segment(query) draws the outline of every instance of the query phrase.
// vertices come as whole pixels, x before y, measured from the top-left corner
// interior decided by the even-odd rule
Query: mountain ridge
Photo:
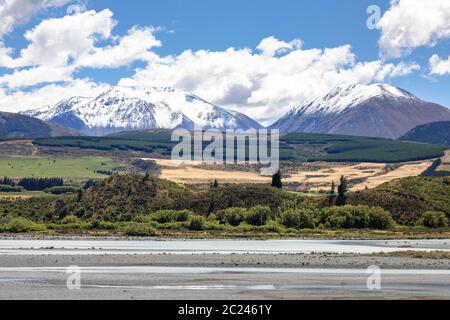
[[[450,120],[450,110],[440,105],[424,101],[405,90],[386,84],[377,84],[367,85],[351,84],[335,87],[326,94],[307,101],[294,108],[272,125],[270,128],[279,130],[285,133],[297,132],[339,134],[396,139],[418,125],[443,120]]]
[[[450,121],[442,121],[421,125],[413,129],[400,138],[399,140],[404,141],[410,141],[426,143],[437,144],[448,146],[450,146]]]
[[[54,124],[48,123],[44,121],[24,115],[14,113],[0,112],[0,138],[13,139],[29,139],[53,137],[66,136],[80,136],[80,134],[74,130]]]
[[[170,129],[182,128],[192,130],[196,126],[201,126],[205,129],[224,129],[228,128],[239,129],[263,128],[259,123],[244,114],[217,106],[202,99],[195,95],[179,90],[167,87],[134,87],[116,86],[109,89],[98,96],[93,98],[75,97],[63,100],[54,106],[24,112],[24,114],[54,123],[67,126],[87,134],[98,135],[104,135],[127,130]]]

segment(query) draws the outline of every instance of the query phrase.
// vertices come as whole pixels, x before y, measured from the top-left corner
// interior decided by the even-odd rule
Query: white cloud
[[[430,58],[429,62],[430,68],[430,74],[435,75],[441,75],[450,74],[450,55],[447,60],[442,60],[438,55],[434,55]]]
[[[80,57],[77,62],[77,66],[81,67],[104,68],[115,68],[126,65],[138,60],[145,61],[151,60],[155,56],[149,50],[155,47],[160,47],[161,43],[153,34],[155,30],[152,28],[140,28],[134,27],[128,31],[128,34],[120,39],[118,45],[98,48],[94,48],[91,53],[85,55]]]
[[[34,1],[26,0],[0,0],[0,37],[12,31],[15,26],[28,22],[31,17],[38,12],[46,8],[55,7],[60,7],[70,2],[72,0],[32,0]]]
[[[86,79],[79,79],[63,84],[50,84],[40,88],[29,91],[23,91],[19,90],[13,91],[0,89],[0,109],[4,111],[16,112],[39,108],[45,106],[52,106],[64,99],[75,96],[94,97],[100,94],[109,88],[110,86],[106,84],[99,84]]]
[[[375,81],[384,81],[392,77],[406,75],[420,68],[415,64],[387,64],[381,61],[357,62],[350,45],[345,45],[340,47],[323,49],[291,49],[283,54],[271,55],[266,52],[255,52],[249,49],[229,49],[224,51],[214,52],[202,50],[194,52],[188,50],[177,56],[162,57],[155,59],[145,68],[137,71],[134,77],[120,80],[120,85],[141,85],[172,86],[193,92],[203,98],[218,104],[237,109],[263,122],[275,119],[302,101],[325,92],[337,84],[346,83],[369,83]],[[261,43],[267,43],[264,39]]]
[[[24,87],[33,86],[44,83],[50,83],[71,80],[71,75],[73,71],[73,67],[64,67],[39,66],[28,69],[17,70],[10,74],[0,77],[0,85],[6,86],[10,88],[17,88]]]
[[[116,24],[112,17],[113,13],[108,9],[99,12],[89,11],[74,15],[68,15],[62,18],[52,19],[45,20],[31,30],[25,33],[25,37],[30,43],[27,47],[21,50],[20,57],[14,60],[13,67],[18,67],[42,65],[64,66],[68,64],[71,59],[76,59],[82,55],[94,50],[96,41],[110,38],[112,29]]]
[[[263,39],[258,46],[257,49],[261,51],[263,55],[271,57],[275,56],[277,54],[286,52],[295,49],[300,49],[302,45],[302,40],[296,39],[288,43],[288,42],[281,41],[272,36]]]
[[[66,9],[67,14],[78,14],[87,11],[87,0],[78,0],[76,3],[71,5],[67,7],[67,11]]]
[[[12,63],[12,59],[10,56],[12,53],[12,49],[5,47],[3,41],[4,36],[12,31],[17,26],[28,22],[31,18],[34,15],[40,11],[49,8],[56,7],[60,7],[68,3],[73,0],[35,0],[31,1],[27,0],[0,0],[0,66],[7,66]]]
[[[29,45],[20,51],[20,56],[14,59],[9,56],[10,50],[0,48],[0,65],[15,70],[11,73],[0,77],[0,85],[16,88],[60,81],[71,81],[74,72],[85,67],[96,68],[116,68],[128,65],[136,61],[149,61],[157,57],[150,50],[161,45],[160,41],[155,38],[154,33],[159,30],[148,27],[142,28],[132,27],[124,37],[112,36],[112,31],[116,23],[113,17],[113,13],[108,9],[98,12],[92,10],[58,18],[45,20],[25,33],[25,38],[29,41]],[[102,41],[113,41],[112,45],[98,46]]]
[[[415,48],[423,46],[435,46],[439,40],[450,38],[450,0],[433,0],[429,1],[423,0],[392,0],[390,9],[385,13],[377,25],[380,28],[382,33],[379,42],[382,56],[386,58],[398,58],[409,53]]]

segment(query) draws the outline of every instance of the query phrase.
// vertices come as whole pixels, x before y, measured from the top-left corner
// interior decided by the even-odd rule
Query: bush
[[[75,187],[67,186],[59,186],[57,187],[53,187],[45,190],[46,193],[50,193],[54,195],[61,195],[71,193],[75,193],[79,191],[79,189]]]
[[[379,229],[388,229],[395,225],[390,213],[379,207],[357,206],[348,206],[325,208],[321,217],[320,223],[321,223],[328,227],[339,229],[340,228],[348,229],[355,228],[362,229],[366,228]]]
[[[0,185],[0,192],[6,192],[4,193],[15,192],[22,192],[24,188],[15,186],[14,187],[9,185]]]
[[[309,209],[303,208],[298,209],[290,209],[281,213],[279,220],[281,224],[288,228],[309,229],[313,229],[316,227],[317,221],[316,215],[314,211]]]
[[[441,228],[448,227],[449,223],[449,221],[445,214],[443,212],[427,211],[429,212],[425,212],[419,221],[419,224],[426,227],[431,228]]]
[[[205,226],[206,220],[203,216],[193,216],[191,220],[188,228],[192,231],[200,231],[204,230]]]
[[[89,229],[98,230],[114,230],[117,228],[117,224],[112,222],[103,221],[95,219],[96,220],[92,220],[89,225]]]
[[[241,208],[230,208],[218,211],[215,215],[221,224],[228,224],[235,227],[239,226],[242,222],[244,222],[247,215],[247,209]]]
[[[61,224],[75,224],[80,222],[79,218],[77,216],[71,215],[69,215],[65,217],[61,220]]]
[[[45,229],[45,226],[37,224],[34,222],[24,218],[19,217],[17,218],[13,218],[10,222],[5,225],[4,230],[8,232],[15,233],[21,233],[33,231],[41,231]]]
[[[178,211],[169,210],[165,210],[163,211],[159,211],[154,214],[153,213],[152,220],[153,220],[161,224],[173,222],[185,222],[189,220],[190,216],[194,214],[190,211],[186,210]]]
[[[245,218],[247,223],[251,225],[257,226],[261,226],[266,224],[272,214],[271,209],[267,206],[258,206],[250,209],[249,209]]]
[[[125,234],[129,236],[144,237],[156,236],[156,230],[152,227],[146,224],[133,223],[129,223],[125,228]]]

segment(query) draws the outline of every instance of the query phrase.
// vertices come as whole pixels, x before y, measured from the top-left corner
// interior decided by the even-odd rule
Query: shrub
[[[112,222],[103,221],[96,219],[94,220],[92,220],[89,225],[89,229],[98,230],[114,230],[117,228],[117,224]]]
[[[13,218],[4,228],[5,231],[13,233],[21,233],[33,231],[41,231],[45,229],[45,226],[34,223],[34,222],[24,218],[19,217],[17,218]]]
[[[124,231],[126,235],[130,236],[143,237],[155,236],[156,234],[156,230],[152,227],[146,224],[142,224],[136,223],[132,222],[134,223],[130,223],[126,226]]]
[[[281,224],[288,228],[296,228],[303,229],[307,228],[310,229],[314,229],[317,223],[317,219],[314,211],[306,208],[299,209],[290,209],[286,211],[282,212],[279,218]]]
[[[379,207],[372,207],[369,211],[369,226],[370,228],[383,230],[389,229],[393,227],[395,223],[390,213],[387,211]]]
[[[169,210],[165,210],[163,211],[159,211],[155,213],[152,217],[152,220],[162,224],[164,223],[175,222],[185,222],[189,220],[190,216],[194,214],[190,211],[186,210],[178,211]]]
[[[266,206],[259,206],[249,209],[245,217],[246,222],[251,225],[257,226],[261,226],[266,224],[270,217],[272,212],[270,208]]]
[[[72,224],[79,223],[79,218],[77,216],[71,215],[69,215],[65,217],[61,220],[61,224]]]
[[[419,224],[426,227],[431,228],[439,228],[448,227],[449,223],[449,221],[445,214],[442,212],[429,211],[424,213],[419,221]]]
[[[379,207],[370,207],[361,205],[359,206],[348,206],[326,208],[324,209],[320,222],[327,227],[335,228],[337,229],[342,228],[346,229],[355,228],[364,229],[362,228],[383,229],[387,229],[392,227],[394,223],[390,213]]]
[[[240,225],[244,221],[247,214],[247,209],[241,208],[229,208],[227,209],[221,210],[219,211],[215,214],[217,218],[221,224],[228,224],[235,227]]]
[[[188,229],[194,231],[200,231],[204,230],[205,226],[206,219],[202,216],[193,216],[191,220]]]

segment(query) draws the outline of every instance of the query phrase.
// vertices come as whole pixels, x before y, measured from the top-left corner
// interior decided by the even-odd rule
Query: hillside
[[[405,224],[411,224],[419,218],[424,212],[432,210],[441,211],[445,213],[450,217],[450,178],[446,177],[410,177],[392,181],[384,184],[375,189],[356,192],[349,195],[349,204],[356,204],[375,205],[380,206],[390,211],[395,220]]]
[[[445,145],[450,146],[450,121],[445,122],[436,122],[423,125],[417,127],[413,129],[400,138],[399,140],[406,141],[413,141],[427,143]]]
[[[54,124],[50,124],[40,120],[23,115],[10,113],[0,112],[0,138],[7,139],[27,139],[39,138],[63,136],[75,136],[80,135],[74,130],[59,126]]]
[[[326,94],[304,102],[292,110],[270,127],[286,133],[295,132],[340,134],[348,135],[397,139],[418,125],[437,121],[450,120],[450,110],[442,106],[424,101],[402,89],[385,84],[337,86]]]
[[[358,162],[388,162],[393,163],[437,158],[443,156],[444,147],[435,145],[412,143],[381,139],[347,136],[302,133],[304,134],[289,134],[282,137],[280,144],[280,159],[284,161],[305,162],[318,161],[343,162],[347,161]],[[105,137],[74,137],[37,139],[33,142],[39,146],[48,146],[60,148],[67,147],[75,147],[84,149],[107,150],[119,150],[140,151],[152,154],[158,154],[169,157],[174,144],[171,140],[171,131],[163,130],[155,131],[127,132]]]

